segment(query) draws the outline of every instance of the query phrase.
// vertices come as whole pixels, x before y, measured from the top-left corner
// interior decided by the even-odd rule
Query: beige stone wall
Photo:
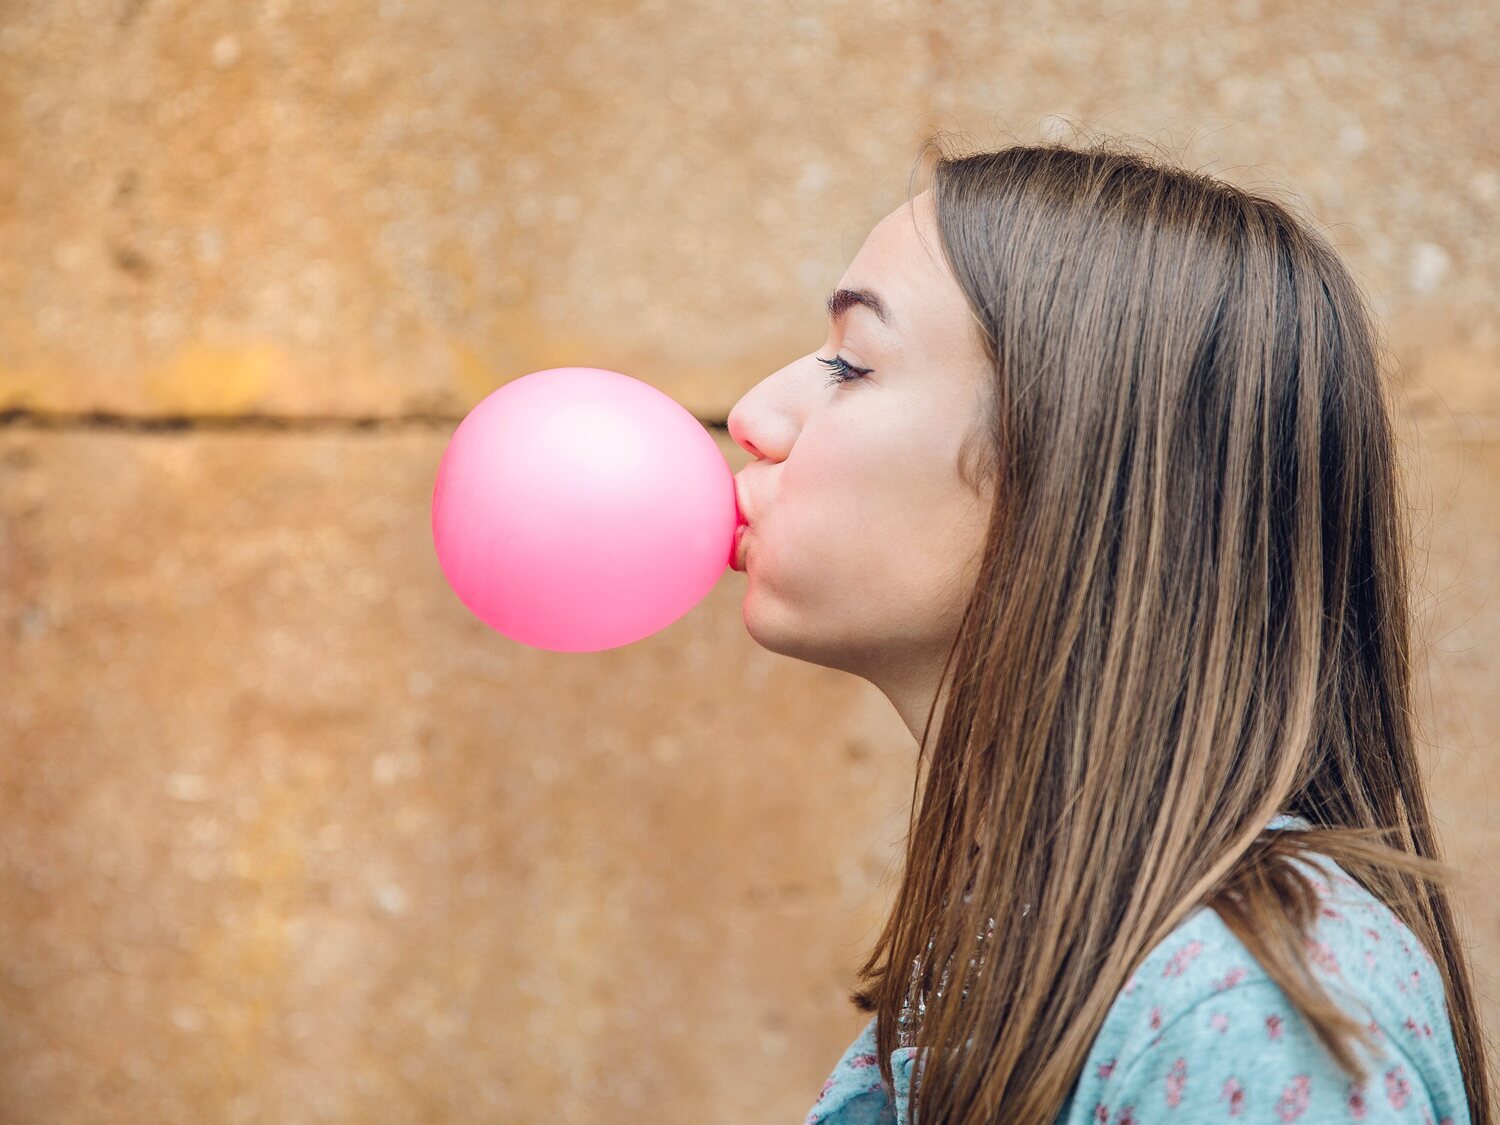
[[[822,339],[821,300],[875,221],[903,200],[914,153],[932,128],[964,130],[980,143],[1066,134],[1071,123],[1144,142],[1240,183],[1297,193],[1371,289],[1402,376],[1406,442],[1417,492],[1431,778],[1493,1024],[1500,1032],[1500,692],[1500,97],[1495,80],[1500,9],[1478,0],[1438,4],[995,4],[966,0],[759,4],[14,0],[0,8],[0,413],[0,1029],[0,1114],[6,1121],[264,1121],[798,1121],[862,1018],[843,997],[887,903],[910,791],[913,748],[887,703],[859,680],[767,654],[745,636],[733,573],[690,615],[646,642],[598,655],[546,654],[507,642],[464,611],[437,570],[427,519],[435,466],[458,418],[508,377],[577,362],[651,380],[711,424],[754,382]],[[746,459],[717,429],[733,469]]]

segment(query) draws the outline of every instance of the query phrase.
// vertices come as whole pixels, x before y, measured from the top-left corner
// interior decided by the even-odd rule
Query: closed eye
[[[870,373],[870,369],[857,368],[847,363],[841,356],[836,355],[831,359],[825,359],[821,357],[815,357],[817,361],[829,367],[831,372],[826,384],[830,386],[854,381]]]

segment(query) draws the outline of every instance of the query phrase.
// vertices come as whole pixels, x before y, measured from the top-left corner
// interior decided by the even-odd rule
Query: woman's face
[[[736,477],[746,530],[744,622],[752,638],[771,651],[860,675],[882,689],[918,736],[972,584],[989,516],[989,496],[976,496],[957,475],[960,447],[978,421],[983,389],[992,376],[967,301],[943,258],[929,191],[889,215],[874,228],[837,286],[874,295],[886,317],[858,302],[830,320],[827,341],[819,351],[798,358],[753,387],[732,409],[727,424],[732,438],[755,457]],[[830,387],[827,361],[837,357],[869,373]]]

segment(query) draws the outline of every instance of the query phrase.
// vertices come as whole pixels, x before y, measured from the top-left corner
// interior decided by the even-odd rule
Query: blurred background
[[[428,519],[436,467],[455,426],[486,393],[530,370],[578,364],[619,370],[661,387],[712,428],[736,472],[748,459],[723,430],[729,407],[758,380],[824,342],[823,301],[877,220],[903,203],[921,142],[942,130],[981,146],[1107,134],[1300,206],[1343,251],[1386,330],[1412,492],[1427,767],[1491,1026],[1500,1033],[1500,308],[1500,7],[1483,0],[1402,3],[853,1],[849,2],[0,0],[0,1118],[7,1122],[799,1122],[864,1017],[845,998],[894,890],[916,747],[885,699],[859,679],[761,651],[743,630],[737,574],[666,631],[623,649],[581,656],[531,650],[490,631],[461,605],[438,570]]]

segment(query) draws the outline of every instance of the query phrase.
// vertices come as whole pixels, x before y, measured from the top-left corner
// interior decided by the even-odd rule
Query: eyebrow
[[[826,304],[829,317],[836,322],[841,322],[849,308],[859,304],[872,310],[884,325],[894,328],[893,319],[888,308],[877,295],[866,289],[838,289],[827,296]]]

